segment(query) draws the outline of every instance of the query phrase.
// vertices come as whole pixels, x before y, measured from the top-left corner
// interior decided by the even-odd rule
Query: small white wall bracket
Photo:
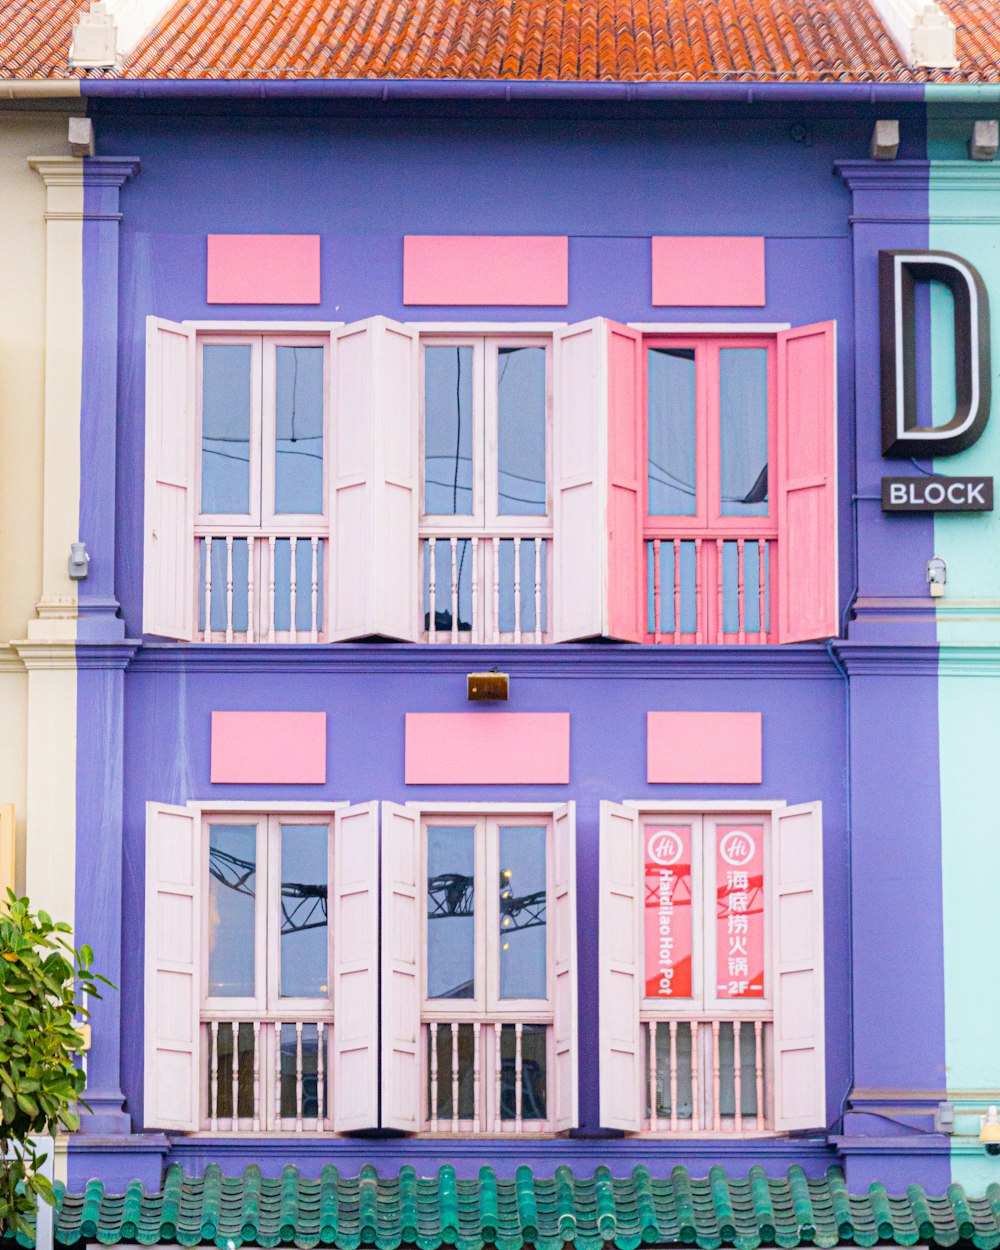
[[[995,159],[1000,145],[1000,123],[994,118],[993,120],[978,120],[974,122],[973,129],[968,146],[968,155],[971,160],[980,161],[991,161]]]
[[[900,140],[900,129],[898,120],[885,119],[876,121],[872,134],[870,148],[871,159],[882,160],[894,160],[897,156]]]

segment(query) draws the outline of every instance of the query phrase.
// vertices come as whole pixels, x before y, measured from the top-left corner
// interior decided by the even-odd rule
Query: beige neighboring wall
[[[25,891],[28,746],[28,675],[10,640],[25,638],[42,591],[44,397],[45,393],[46,186],[27,162],[36,153],[68,153],[67,118],[84,112],[82,100],[0,107],[0,336],[0,804],[14,803],[16,819],[15,889]],[[77,458],[76,448],[66,448],[68,458]]]

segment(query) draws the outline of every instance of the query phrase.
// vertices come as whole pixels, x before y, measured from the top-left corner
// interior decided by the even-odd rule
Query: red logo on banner
[[[647,997],[664,998],[690,997],[692,992],[691,834],[690,827],[681,825],[664,828],[647,828],[645,832],[645,972]]]
[[[717,914],[717,996],[729,999],[763,998],[764,994],[765,925],[763,831],[759,828],[719,826],[717,832],[716,876],[718,901]]]

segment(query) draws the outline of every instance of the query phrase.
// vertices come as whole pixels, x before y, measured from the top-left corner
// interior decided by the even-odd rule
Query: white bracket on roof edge
[[[871,0],[873,6],[881,17],[907,63],[914,68],[954,68],[958,66],[955,26],[940,5],[932,0]]]

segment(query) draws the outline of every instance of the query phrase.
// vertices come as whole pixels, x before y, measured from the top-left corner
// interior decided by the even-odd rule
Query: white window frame
[[[334,1025],[333,976],[336,938],[332,912],[335,812],[350,806],[345,803],[261,803],[250,800],[224,803],[192,802],[187,805],[202,827],[202,874],[205,902],[201,916],[203,962],[201,971],[200,1014],[202,1024],[209,1027],[255,1020],[255,1044],[261,1048],[254,1059],[259,1075],[258,1131],[279,1131],[296,1128],[296,1122],[278,1114],[273,1076],[276,1060],[276,1034],[282,1025],[307,1017],[309,1022],[324,1022],[324,1050],[329,1051],[329,1031]],[[328,824],[327,860],[328,916],[327,948],[328,994],[322,998],[280,997],[280,927],[281,825]],[[209,944],[210,825],[256,825],[256,877],[258,888],[255,897],[255,993],[250,997],[211,996],[208,991]],[[201,1087],[202,1131],[212,1131],[216,1118],[211,1115],[210,1071],[206,1068],[200,1073]],[[330,1068],[326,1066],[327,1126],[331,1121],[332,1089]]]

